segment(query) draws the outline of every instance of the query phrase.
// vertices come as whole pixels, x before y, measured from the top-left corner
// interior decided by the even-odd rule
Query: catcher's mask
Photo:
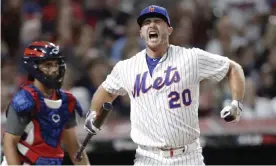
[[[22,59],[24,68],[29,74],[29,75],[38,80],[42,83],[48,88],[53,89],[57,89],[61,87],[63,79],[66,69],[66,65],[64,60],[64,56],[61,55],[59,51],[59,46],[56,45],[50,42],[42,41],[35,41],[30,44],[24,51],[24,55]],[[57,60],[59,68],[58,74],[56,77],[52,77],[42,72],[39,68],[39,64],[46,61],[50,61],[48,60]]]

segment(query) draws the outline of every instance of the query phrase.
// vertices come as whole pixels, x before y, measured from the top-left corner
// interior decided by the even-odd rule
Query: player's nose
[[[51,67],[49,71],[50,74],[55,74],[59,72],[59,67],[57,66],[53,66],[55,67]]]
[[[156,23],[153,21],[152,20],[149,24],[150,29],[151,28],[156,27]]]

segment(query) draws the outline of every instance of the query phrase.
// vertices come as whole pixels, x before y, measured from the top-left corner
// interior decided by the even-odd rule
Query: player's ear
[[[173,27],[168,27],[169,36],[170,35],[171,35],[173,31]]]
[[[139,34],[140,32],[140,36],[143,40],[143,37],[142,32],[140,27]]]

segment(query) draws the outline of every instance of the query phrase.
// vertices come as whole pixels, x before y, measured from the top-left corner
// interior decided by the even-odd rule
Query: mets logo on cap
[[[149,12],[154,12],[155,8],[152,6],[150,7],[149,8]]]

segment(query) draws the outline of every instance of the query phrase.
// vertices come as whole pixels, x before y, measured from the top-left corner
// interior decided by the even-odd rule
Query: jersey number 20
[[[184,89],[186,90],[183,90],[181,94],[175,91],[170,92],[169,96],[168,94],[169,102],[169,106],[171,109],[176,108],[177,108],[181,107],[181,101],[185,106],[189,106],[191,103],[192,102],[191,97],[191,91],[188,89]]]

